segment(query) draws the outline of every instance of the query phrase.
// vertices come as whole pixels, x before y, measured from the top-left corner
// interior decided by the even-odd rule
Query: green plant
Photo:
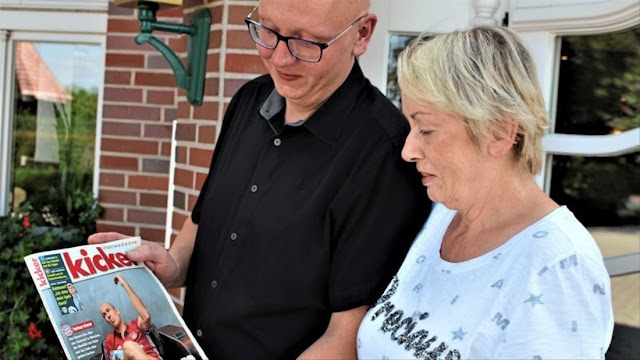
[[[0,359],[6,360],[17,359],[63,359],[64,355],[33,282],[24,262],[24,256],[38,252],[81,245],[86,242],[86,237],[95,231],[95,224],[101,210],[90,192],[82,192],[78,190],[70,197],[57,196],[56,202],[31,202],[22,206],[10,216],[0,218],[0,303]]]

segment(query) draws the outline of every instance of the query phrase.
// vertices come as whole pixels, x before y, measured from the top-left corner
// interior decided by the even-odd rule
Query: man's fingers
[[[102,232],[100,233],[96,233],[89,236],[87,240],[89,244],[96,244],[108,242],[116,240],[124,239],[130,237],[129,235],[126,235],[114,232]]]
[[[168,253],[166,249],[159,244],[147,241],[144,241],[141,246],[131,251],[128,251],[126,254],[129,259],[130,260],[138,262],[141,261],[157,263],[159,262],[161,263],[167,261]]]

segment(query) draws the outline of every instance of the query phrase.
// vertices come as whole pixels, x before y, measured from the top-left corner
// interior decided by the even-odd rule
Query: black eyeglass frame
[[[325,43],[319,42],[293,37],[283,36],[276,31],[266,26],[251,19],[251,17],[258,7],[257,5],[245,18],[245,22],[247,25],[250,36],[255,43],[265,48],[272,50],[276,48],[280,41],[284,41],[286,44],[290,54],[299,60],[312,63],[316,63],[321,61],[323,52],[326,48],[336,41],[350,30],[351,28],[368,15],[368,13],[361,16],[356,19],[352,23],[333,39]],[[289,40],[294,40],[316,46],[320,49],[320,54],[317,60],[313,60],[302,58],[298,55],[297,56],[290,45]],[[252,25],[270,32],[276,36],[276,41],[275,46],[271,47],[259,41],[259,39],[254,38],[251,28]]]

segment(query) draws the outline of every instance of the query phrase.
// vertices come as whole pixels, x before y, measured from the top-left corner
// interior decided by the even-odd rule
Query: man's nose
[[[271,60],[274,65],[279,67],[289,65],[295,62],[296,58],[290,52],[285,41],[279,41],[276,47],[273,51],[271,58]]]

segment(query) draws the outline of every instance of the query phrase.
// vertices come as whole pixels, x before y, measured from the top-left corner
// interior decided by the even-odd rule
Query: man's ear
[[[519,125],[517,119],[510,115],[506,115],[501,123],[502,126],[501,131],[494,132],[490,138],[488,146],[488,151],[491,156],[498,158],[503,157],[510,153],[511,149],[515,146],[515,142],[517,138]]]
[[[364,54],[370,41],[375,28],[377,23],[377,15],[369,13],[361,21],[360,19],[361,24],[358,28],[356,43],[355,43],[352,54],[356,57],[358,57]]]

